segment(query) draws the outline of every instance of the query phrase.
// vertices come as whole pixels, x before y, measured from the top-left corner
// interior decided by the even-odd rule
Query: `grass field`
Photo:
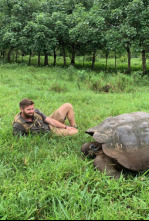
[[[117,180],[109,177],[104,173],[94,170],[92,160],[83,159],[80,149],[85,142],[94,140],[89,135],[85,134],[85,130],[101,122],[108,117],[128,112],[144,111],[149,113],[149,80],[147,76],[143,77],[138,73],[134,73],[130,76],[126,76],[120,73],[108,75],[101,72],[95,72],[88,70],[80,70],[70,67],[64,69],[57,67],[53,68],[45,67],[46,68],[29,67],[25,65],[9,64],[0,65],[0,155],[0,178],[1,182],[0,189],[0,219],[5,220],[69,220],[149,220],[149,176],[146,172],[135,175],[131,174],[123,175]],[[29,98],[34,100],[37,108],[47,115],[49,115],[60,106],[64,103],[69,102],[74,106],[76,120],[79,130],[79,134],[74,137],[59,137],[52,135],[40,135],[25,137],[18,139],[12,136],[12,122],[14,117],[19,111],[18,103],[24,98]],[[108,86],[108,93],[105,92],[105,86]]]

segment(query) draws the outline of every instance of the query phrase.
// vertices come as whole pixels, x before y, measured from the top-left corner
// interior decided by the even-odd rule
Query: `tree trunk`
[[[24,60],[24,53],[22,51],[22,64]]]
[[[40,66],[41,62],[40,63],[41,60],[40,59],[41,55],[39,51],[38,56],[38,66]]]
[[[5,51],[2,51],[1,53],[2,55],[3,60],[5,57]]]
[[[49,54],[45,53],[45,57],[44,66],[48,66],[48,55]]]
[[[117,60],[116,51],[115,54],[115,71],[117,71]]]
[[[56,63],[56,59],[57,57],[55,49],[54,50],[54,62],[53,64],[55,67]]]
[[[131,56],[130,43],[127,43],[127,47],[126,51],[127,49],[128,59],[128,73],[132,72],[131,71]]]
[[[18,60],[18,49],[16,52],[16,56],[15,61],[17,64]]]
[[[8,52],[7,59],[10,64],[11,61],[11,56],[12,50],[11,48]]]
[[[9,49],[7,56],[7,60],[10,64],[11,56],[11,51]]]
[[[106,56],[106,69],[107,71],[108,61],[108,57],[109,53],[107,51]]]
[[[72,49],[74,50],[72,50],[72,54],[71,65],[75,66],[73,65],[75,65],[75,61],[76,51],[76,46],[74,42]]]
[[[30,52],[29,59],[29,67],[31,64],[31,60],[32,52]]]
[[[85,64],[85,56],[83,56],[83,68]]]
[[[4,60],[5,57],[5,53],[6,52],[2,51],[2,56]]]
[[[64,47],[63,49],[63,54],[64,66],[66,66],[66,52]]]
[[[93,54],[92,64],[92,68],[93,70],[95,66],[96,56],[96,51],[94,51]]]
[[[13,58],[13,63],[15,59],[15,54],[14,53],[12,54]]]
[[[143,70],[143,74],[146,74],[146,51],[144,50],[142,50],[142,62]]]

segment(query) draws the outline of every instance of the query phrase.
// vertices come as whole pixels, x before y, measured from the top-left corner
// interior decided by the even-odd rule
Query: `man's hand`
[[[68,126],[65,128],[71,131],[74,130],[75,131],[79,131],[77,129],[73,127]]]

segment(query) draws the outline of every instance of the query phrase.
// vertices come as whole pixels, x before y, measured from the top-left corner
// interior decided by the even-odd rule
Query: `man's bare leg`
[[[70,103],[65,103],[65,104],[61,106],[58,110],[63,118],[64,120],[66,116],[67,117],[69,121],[71,127],[75,127],[76,125],[75,121],[75,117],[73,107]]]

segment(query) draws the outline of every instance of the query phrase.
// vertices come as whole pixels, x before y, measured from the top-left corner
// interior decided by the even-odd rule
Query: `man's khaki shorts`
[[[51,113],[50,118],[54,119],[58,121],[63,124],[65,123],[65,119],[67,118],[63,119],[63,118],[58,110],[56,110],[52,115]]]
[[[76,132],[72,133],[73,132],[67,129],[59,128],[58,128],[51,125],[49,125],[52,132],[57,135],[64,136],[71,136],[75,134],[76,134]],[[58,121],[63,124],[65,124],[66,117],[65,119],[63,118],[58,110],[57,109],[54,113],[49,116],[49,117]]]

